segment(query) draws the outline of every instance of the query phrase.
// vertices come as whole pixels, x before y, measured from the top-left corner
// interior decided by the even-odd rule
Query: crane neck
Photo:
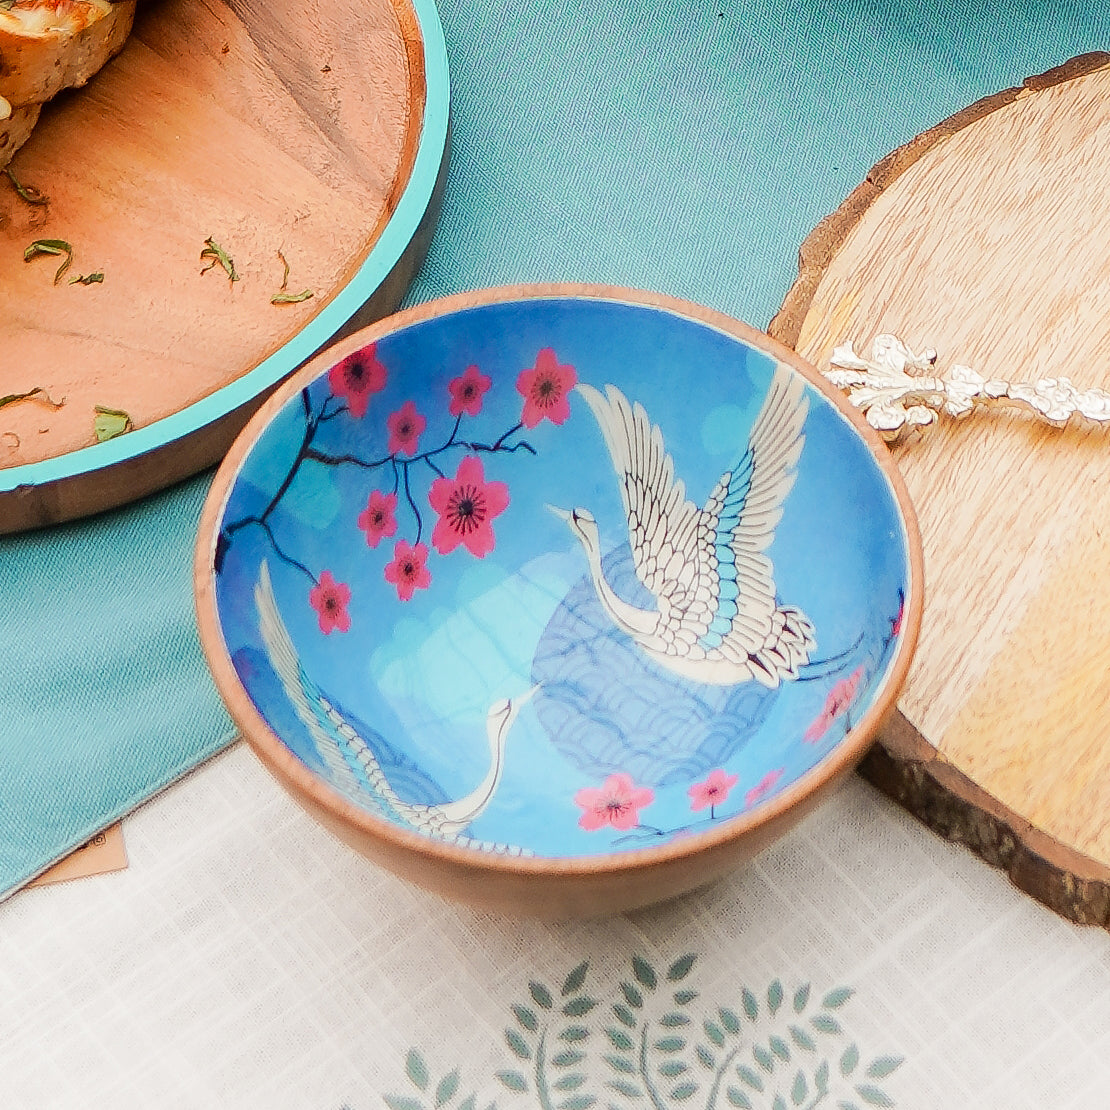
[[[657,611],[640,609],[625,601],[617,595],[605,578],[600,552],[597,546],[583,538],[582,542],[587,556],[591,577],[600,602],[610,617],[620,630],[631,636],[650,636],[656,631],[659,615]]]
[[[517,713],[512,712],[497,727],[489,729],[490,765],[483,779],[473,791],[458,800],[440,805],[439,810],[446,819],[453,823],[458,822],[462,828],[474,820],[486,809],[498,789],[503,774],[505,742]]]

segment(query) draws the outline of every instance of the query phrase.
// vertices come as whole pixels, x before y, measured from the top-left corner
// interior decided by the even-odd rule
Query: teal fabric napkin
[[[765,328],[795,276],[797,246],[817,220],[834,208],[882,155],[971,101],[1110,42],[1110,7],[1102,0],[1017,0],[1001,5],[972,0],[533,0],[444,0],[441,7],[453,85],[453,154],[439,227],[409,303],[468,288],[522,281],[582,280],[652,288],[699,301]],[[163,495],[92,521],[0,541],[0,892],[10,890],[227,743],[233,734],[203,664],[193,625],[190,549],[208,478],[203,476]]]
[[[196,637],[191,586],[192,545],[208,480],[200,479],[126,509],[70,525],[0,539],[0,892],[16,887],[230,741],[235,734],[212,685]]]

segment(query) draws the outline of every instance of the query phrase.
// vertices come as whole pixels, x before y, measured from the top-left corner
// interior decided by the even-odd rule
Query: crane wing
[[[363,805],[370,804],[385,816],[396,816],[397,800],[367,743],[330,703],[302,666],[294,645],[277,607],[267,562],[263,560],[254,593],[259,619],[259,629],[267,656],[298,716],[307,729],[318,754],[324,763],[335,786]]]
[[[635,570],[640,581],[657,599],[663,622],[680,620],[695,637],[707,625],[712,613],[712,600],[716,584],[706,558],[710,551],[701,510],[687,497],[684,482],[675,478],[673,461],[665,446],[661,429],[650,421],[640,402],[630,403],[620,390],[609,384],[603,393],[583,382],[577,386],[595,417],[609,451],[620,487]]]
[[[747,449],[735,467],[721,477],[702,511],[712,523],[712,543],[719,576],[719,606],[704,646],[719,647],[728,654],[748,655],[761,650],[772,633],[778,607],[772,562],[766,553],[782,515],[782,505],[796,478],[796,468],[804,443],[803,429],[808,409],[804,380],[785,366],[778,366],[761,409],[751,429]]]

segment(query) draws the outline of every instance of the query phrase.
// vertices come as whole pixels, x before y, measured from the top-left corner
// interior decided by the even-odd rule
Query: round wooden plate
[[[1052,429],[1017,409],[942,422],[893,449],[921,521],[926,566],[926,605],[920,644],[895,719],[862,767],[866,774],[936,829],[1006,869],[1017,885],[1072,920],[1110,925],[1110,748],[1104,738],[1110,704],[1110,605],[1106,510],[1110,486],[1110,434],[1105,426]],[[802,248],[799,278],[769,330],[824,369],[834,347],[850,339],[865,354],[877,333],[892,332],[916,351],[935,348],[940,372],[960,363],[987,377],[1023,382],[1070,377],[1077,388],[1109,387],[1110,277],[1105,247],[1110,229],[1110,54],[1088,55],[978,102],[882,160],[835,214],[819,224]]]
[[[432,0],[213,0],[144,0],[127,46],[85,87],[48,104],[33,135],[9,166],[17,181],[50,197],[48,205],[30,205],[3,176],[0,187],[0,398],[41,389],[34,397],[0,406],[0,534],[55,523],[133,500],[216,463],[265,394],[327,341],[395,310],[428,246],[447,156],[449,87],[443,34]],[[60,256],[23,257],[35,240],[61,240],[72,246],[73,266],[55,282]],[[131,431],[99,443],[94,426],[97,407],[128,414]],[[229,256],[238,280],[203,256],[212,243]],[[70,279],[99,273],[104,280],[85,285]]]

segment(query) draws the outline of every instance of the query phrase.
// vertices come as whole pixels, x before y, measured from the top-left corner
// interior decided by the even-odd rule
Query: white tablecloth
[[[854,780],[801,827],[731,878],[684,900],[621,918],[554,925],[493,918],[440,901],[369,865],[306,818],[240,744],[138,811],[124,824],[131,867],[119,873],[21,892],[0,906],[0,1106],[7,1108],[280,1108],[425,1110],[512,1107],[600,1108],[894,1106],[905,1110],[1095,1108],[1110,1105],[1110,942],[1106,932],[1068,924],[1012,888],[1003,875],[930,833],[860,780]]]

